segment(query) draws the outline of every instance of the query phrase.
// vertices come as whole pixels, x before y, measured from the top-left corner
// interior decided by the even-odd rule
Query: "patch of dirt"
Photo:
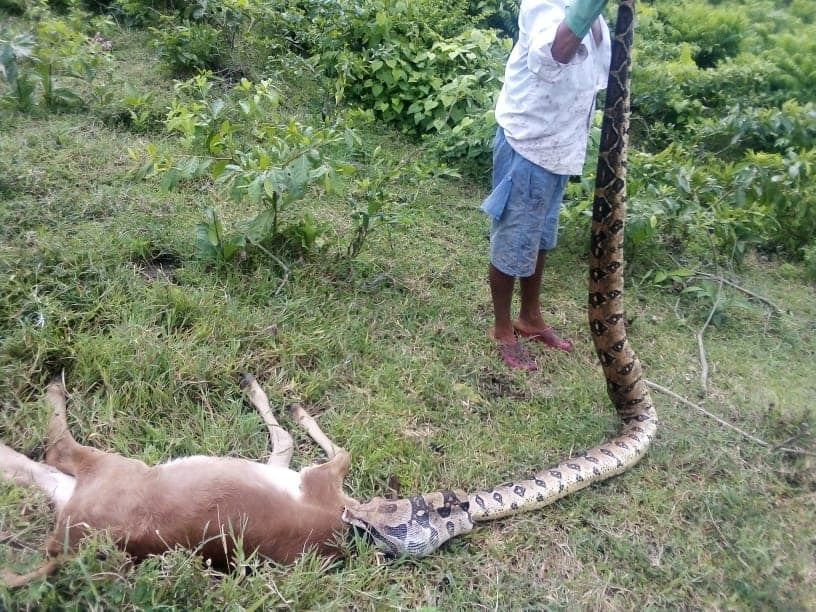
[[[425,424],[414,427],[405,427],[401,433],[407,438],[420,441],[424,441],[432,437],[435,433],[435,429],[429,424]]]
[[[522,401],[530,400],[530,395],[528,390],[520,388],[513,380],[504,375],[484,369],[477,382],[479,390],[491,399],[505,398]]]
[[[175,269],[181,266],[182,262],[181,258],[171,253],[159,253],[147,258],[133,261],[134,269],[149,282],[161,279],[165,280],[169,282],[174,282],[173,273]]]

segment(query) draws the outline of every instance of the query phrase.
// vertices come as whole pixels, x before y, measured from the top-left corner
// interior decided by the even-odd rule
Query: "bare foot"
[[[489,336],[498,346],[501,358],[508,367],[529,372],[535,371],[539,368],[536,363],[535,358],[529,350],[518,342],[514,333],[511,333],[509,338],[505,335],[497,336],[495,330],[491,330]]]
[[[553,329],[542,321],[534,325],[524,322],[519,319],[514,324],[514,330],[520,336],[531,340],[535,342],[539,342],[549,347],[569,353],[574,349],[571,342],[558,336]]]

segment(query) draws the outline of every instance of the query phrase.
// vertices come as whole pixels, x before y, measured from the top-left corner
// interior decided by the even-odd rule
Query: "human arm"
[[[575,56],[581,44],[581,39],[573,33],[563,20],[559,25],[551,48],[551,52],[553,59],[562,64],[569,64]]]
[[[563,64],[569,63],[575,56],[585,35],[592,29],[597,42],[599,42],[595,29],[593,25],[605,7],[607,0],[577,0],[567,8],[564,20],[559,24],[551,50],[553,59]]]
[[[555,0],[525,0],[520,18],[520,44],[527,49],[527,69],[544,81],[552,83],[559,80],[567,66],[582,63],[587,57],[588,47],[565,24],[565,9],[563,1]],[[592,33],[596,46],[602,44],[606,27],[602,18],[598,16],[591,26]],[[603,41],[607,46],[609,41]]]

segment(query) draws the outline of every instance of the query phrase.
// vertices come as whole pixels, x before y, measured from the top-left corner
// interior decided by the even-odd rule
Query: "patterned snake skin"
[[[608,393],[622,421],[622,431],[618,437],[523,480],[503,484],[489,491],[463,492],[444,492],[393,501],[377,498],[346,511],[343,519],[369,533],[379,547],[389,554],[421,556],[432,552],[448,539],[471,530],[474,522],[485,521],[538,509],[591,484],[621,473],[637,463],[649,447],[657,428],[657,415],[642,375],[640,362],[627,340],[623,302],[624,268],[623,246],[626,209],[626,157],[629,123],[629,90],[634,19],[634,0],[620,0],[613,46],[601,137],[591,231],[588,316],[595,347],[605,375]]]

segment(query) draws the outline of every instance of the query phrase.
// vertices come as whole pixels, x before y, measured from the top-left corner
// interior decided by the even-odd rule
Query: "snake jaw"
[[[392,543],[391,539],[380,534],[380,531],[369,522],[367,513],[363,507],[368,504],[364,504],[353,509],[348,507],[345,508],[342,515],[342,520],[352,526],[361,530],[370,537],[378,550],[390,557],[399,557],[400,553],[397,547]],[[373,502],[380,498],[375,498]]]
[[[474,525],[470,516],[467,494],[462,491],[442,491],[414,497],[395,500],[387,500],[378,496],[368,502],[346,507],[342,515],[343,521],[362,530],[371,537],[376,547],[387,555],[393,557],[406,556],[421,557],[430,554],[451,538],[471,531]]]

